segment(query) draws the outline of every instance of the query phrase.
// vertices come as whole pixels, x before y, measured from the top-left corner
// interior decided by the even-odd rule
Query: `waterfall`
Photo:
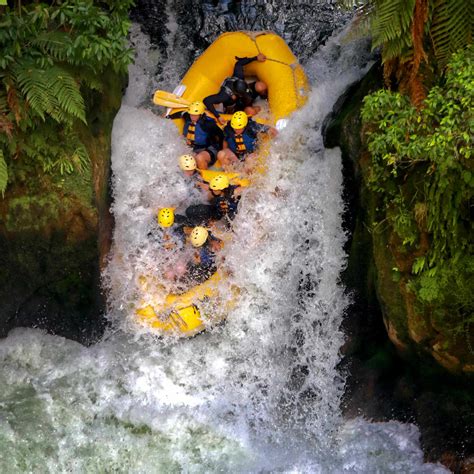
[[[170,65],[165,77],[156,73],[157,52],[135,26],[132,37],[137,49],[137,61],[130,71],[130,86],[114,124],[112,153],[115,228],[113,250],[103,279],[108,291],[112,328],[102,342],[88,349],[72,341],[33,330],[17,329],[0,343],[0,471],[5,472],[251,472],[447,472],[440,465],[424,464],[416,426],[396,422],[380,423],[342,419],[339,407],[345,381],[336,368],[344,337],[339,328],[349,300],[338,278],[345,264],[344,243],[341,159],[339,150],[324,150],[320,131],[323,120],[346,87],[362,76],[371,64],[366,41],[344,43],[343,35],[336,35],[305,63],[313,88],[307,105],[292,116],[290,123],[272,144],[267,174],[244,193],[234,225],[232,238],[225,248],[225,263],[241,293],[236,307],[228,313],[226,323],[190,340],[163,339],[136,325],[133,316],[141,275],[155,274],[161,258],[152,238],[157,207],[176,206],[178,211],[201,198],[190,191],[176,166],[176,157],[187,150],[172,123],[163,118],[148,104],[153,88],[179,77],[181,64]]]

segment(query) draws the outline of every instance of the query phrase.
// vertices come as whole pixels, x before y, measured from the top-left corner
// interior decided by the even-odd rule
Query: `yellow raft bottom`
[[[136,311],[139,320],[148,326],[165,333],[175,333],[181,336],[190,337],[204,330],[205,328],[205,323],[201,316],[200,312],[194,302],[217,297],[217,285],[221,278],[220,272],[216,272],[207,280],[201,284],[194,287],[187,292],[179,295],[169,294],[166,298],[164,304],[158,307],[154,307],[150,305],[145,306]]]

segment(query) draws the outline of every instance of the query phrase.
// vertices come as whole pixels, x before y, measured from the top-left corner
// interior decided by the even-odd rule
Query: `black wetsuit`
[[[250,58],[240,58],[236,57],[237,60],[234,68],[233,75],[225,80],[217,94],[211,95],[203,99],[203,101],[208,110],[217,117],[219,117],[219,113],[215,108],[215,104],[219,104],[221,103],[226,107],[237,105],[242,110],[246,107],[251,105],[256,97],[255,94],[255,83],[253,83],[253,88],[247,85],[245,92],[239,93],[235,92],[234,88],[237,81],[244,81],[244,66],[258,59],[257,56]],[[233,95],[238,98],[233,99]]]
[[[219,220],[226,216],[229,220],[233,220],[237,212],[238,204],[240,200],[240,196],[234,196],[234,191],[239,186],[231,185],[225,189],[223,195],[214,196],[209,204],[201,204],[189,206],[186,210],[186,215],[190,222],[196,225],[206,224],[210,219]]]
[[[243,100],[238,97],[236,103],[235,107],[235,111],[243,111],[247,106],[252,105],[253,102],[258,98],[267,99],[267,94],[263,95],[260,94],[256,91],[255,86],[257,81],[252,82],[247,84],[252,101],[249,105],[245,100]]]

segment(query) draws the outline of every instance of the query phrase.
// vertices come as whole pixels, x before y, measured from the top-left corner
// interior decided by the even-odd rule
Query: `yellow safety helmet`
[[[195,101],[190,104],[188,108],[188,113],[192,115],[201,115],[203,114],[205,110],[205,106],[203,102],[199,101]]]
[[[179,157],[179,165],[182,171],[191,171],[196,169],[197,165],[195,159],[192,155],[188,154],[186,154]]]
[[[229,180],[227,176],[223,174],[220,174],[216,176],[209,182],[210,189],[213,190],[223,190],[227,188],[230,184]]]
[[[157,216],[159,225],[165,228],[170,227],[173,225],[174,221],[174,210],[171,208],[164,208],[160,209]]]
[[[207,229],[203,227],[199,226],[195,226],[190,235],[190,239],[191,243],[194,247],[200,247],[204,245],[204,244],[207,240],[209,233]]]
[[[239,111],[234,113],[231,119],[231,127],[234,129],[242,129],[246,127],[248,123],[248,117],[246,113],[242,111]]]

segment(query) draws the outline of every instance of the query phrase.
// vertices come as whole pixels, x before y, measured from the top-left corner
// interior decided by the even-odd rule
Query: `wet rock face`
[[[373,194],[363,184],[363,173],[366,173],[370,158],[364,145],[360,110],[364,96],[382,87],[383,75],[380,64],[376,64],[363,80],[349,88],[337,103],[324,128],[324,143],[326,147],[341,146],[348,212],[345,216],[345,226],[351,236],[346,247],[349,256],[347,269],[342,276],[344,283],[353,296],[353,304],[343,323],[348,339],[342,349],[344,357],[340,367],[347,374],[346,391],[342,406],[345,416],[365,416],[378,421],[384,421],[395,418],[404,422],[415,422],[420,428],[422,446],[427,461],[440,461],[454,472],[471,472],[474,447],[474,384],[468,372],[474,365],[461,365],[460,360],[439,342],[431,345],[433,353],[426,349],[428,341],[436,341],[433,335],[437,330],[430,319],[416,310],[412,297],[403,282],[394,280],[392,267],[404,268],[399,255],[392,251],[391,229],[376,233],[369,233],[368,229],[375,206]],[[459,337],[458,351],[463,340]],[[461,375],[451,375],[448,371]]]
[[[109,212],[110,202],[109,184],[110,168],[110,149],[112,121],[120,105],[124,78],[110,71],[103,74],[104,93],[91,91],[86,96],[88,126],[81,125],[76,130],[87,147],[91,162],[91,168],[81,176],[74,174],[61,176],[44,174],[40,169],[28,168],[21,159],[11,165],[9,171],[13,178],[0,204],[0,337],[5,337],[13,327],[34,327],[87,344],[95,342],[103,333],[105,326],[105,299],[100,287],[100,270],[105,261],[112,235],[112,219]]]
[[[187,43],[193,46],[189,59],[194,59],[223,32],[241,30],[257,31],[271,30],[283,37],[300,61],[304,63],[331,34],[348,20],[350,14],[339,9],[332,1],[306,1],[298,2],[287,0],[203,0],[199,2],[191,2],[184,0],[155,1],[151,0],[137,0],[131,18],[142,25],[143,30],[150,36],[152,42],[165,52],[167,35],[177,25],[179,29],[178,40],[184,47]]]
[[[474,363],[474,353],[472,349],[473,332],[471,326],[460,327],[457,316],[449,306],[423,307],[409,289],[409,284],[413,262],[429,245],[429,234],[421,232],[417,249],[407,253],[395,231],[390,226],[380,226],[376,233],[368,231],[376,220],[377,208],[382,206],[376,194],[370,191],[365,183],[371,171],[371,158],[364,141],[364,133],[360,112],[364,95],[382,87],[382,70],[376,64],[362,82],[353,86],[340,99],[324,127],[324,142],[327,147],[341,146],[347,187],[345,193],[349,210],[346,221],[351,237],[348,244],[349,262],[345,277],[346,286],[353,289],[357,301],[362,298],[364,306],[373,308],[382,313],[386,333],[399,354],[406,359],[410,359],[421,367],[428,367],[434,364],[456,375],[472,378]],[[410,182],[422,182],[425,173],[414,171],[406,181],[408,189]],[[361,314],[373,313],[372,309]]]

